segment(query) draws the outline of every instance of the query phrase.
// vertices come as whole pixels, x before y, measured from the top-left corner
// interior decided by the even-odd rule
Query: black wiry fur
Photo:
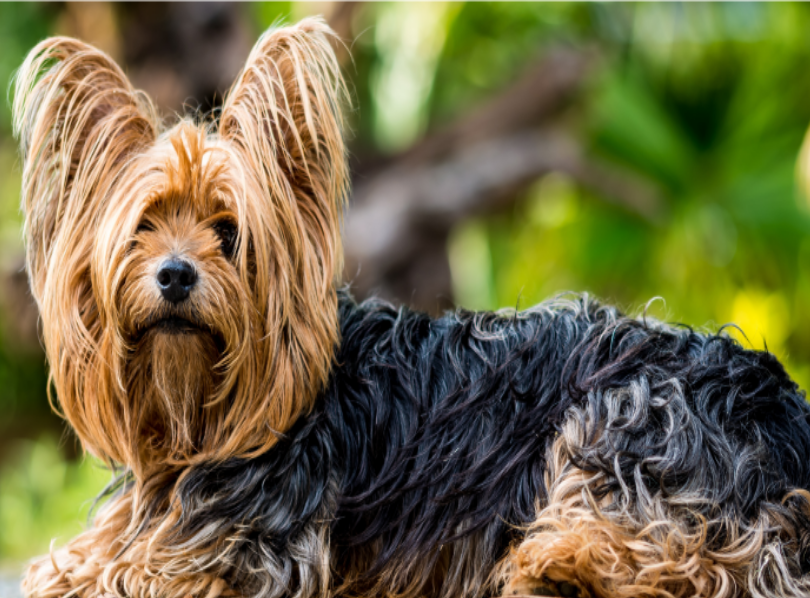
[[[695,495],[705,498],[703,515],[708,519],[753,520],[764,504],[790,515],[790,508],[779,504],[788,489],[810,488],[810,411],[802,393],[771,354],[745,350],[729,337],[628,318],[585,297],[552,301],[513,316],[461,311],[436,319],[378,302],[356,304],[345,294],[341,296],[342,341],[330,383],[311,415],[302,419],[278,446],[258,459],[202,467],[184,478],[180,488],[185,516],[177,537],[190,537],[214,521],[222,529],[247,527],[246,553],[272,556],[281,568],[307,565],[290,553],[307,525],[330,525],[334,569],[337,577],[365,562],[366,579],[354,580],[356,590],[392,566],[400,572],[388,583],[418,583],[426,594],[440,594],[439,582],[424,573],[443,565],[445,589],[489,571],[536,515],[536,498],[546,498],[543,477],[545,454],[566,417],[588,417],[598,424],[575,458],[582,469],[606,473],[605,494],[626,488],[664,496]],[[644,406],[604,400],[606,390],[640,385],[650,400]],[[809,572],[807,532],[793,559],[798,575]],[[723,530],[717,529],[714,542],[721,543]],[[668,392],[676,384],[682,394]]]

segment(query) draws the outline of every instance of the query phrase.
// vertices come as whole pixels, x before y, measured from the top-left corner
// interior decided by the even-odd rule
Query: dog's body
[[[810,584],[810,407],[773,355],[744,350],[728,337],[629,318],[585,298],[552,301],[516,315],[453,313],[436,320],[377,302],[357,304],[338,285],[341,257],[339,223],[347,179],[340,113],[341,82],[323,24],[311,20],[263,36],[226,101],[216,128],[184,121],[162,134],[153,111],[107,56],[75,40],[47,40],[32,52],[18,76],[14,117],[25,160],[23,193],[29,269],[59,404],[88,451],[127,469],[88,531],[30,569],[24,588],[31,597],[201,598],[353,595],[475,597],[502,591],[599,598],[642,596],[807,596]]]
[[[518,591],[545,589],[555,596],[564,582],[578,588],[581,596],[656,595],[636,579],[612,569],[610,534],[627,534],[628,542],[646,545],[633,560],[648,574],[667,560],[666,539],[671,540],[668,590],[682,596],[701,580],[707,596],[719,591],[721,577],[687,562],[699,558],[733,559],[727,538],[781,514],[800,532],[807,523],[779,503],[793,489],[810,485],[810,434],[808,405],[771,354],[745,351],[729,338],[636,321],[584,298],[553,301],[516,315],[459,312],[437,319],[374,302],[357,305],[346,295],[341,302],[342,342],[330,382],[310,415],[298,421],[281,443],[263,457],[197,470],[178,489],[188,505],[185,535],[191,537],[215,520],[218,534],[232,538],[245,521],[254,522],[250,542],[267,543],[267,552],[317,579],[324,573],[295,554],[329,522],[333,582],[348,584],[352,593],[469,596],[495,591],[507,580]],[[602,506],[603,521],[580,519],[581,529],[548,529],[547,549],[570,533],[580,542],[547,556],[539,546],[534,557],[554,571],[543,584],[542,578],[514,579],[515,570],[492,576],[511,545],[518,545],[537,518],[557,518],[561,526],[574,528],[561,502],[577,499],[585,487]],[[728,581],[744,588],[764,539],[751,535],[742,560],[728,563]],[[247,544],[238,557],[252,562],[235,570],[273,571]],[[587,480],[558,494],[564,479],[584,475]],[[574,561],[590,540],[590,551],[593,563]],[[263,572],[252,583],[278,584]],[[607,591],[617,581],[626,594]]]

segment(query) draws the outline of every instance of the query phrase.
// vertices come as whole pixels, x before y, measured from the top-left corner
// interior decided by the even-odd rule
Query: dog
[[[23,161],[22,205],[31,291],[39,307],[54,404],[74,429],[84,448],[117,471],[89,528],[65,546],[32,563],[22,584],[27,597],[164,598],[379,596],[403,598],[526,594],[580,598],[667,597],[797,597],[810,595],[810,410],[802,392],[771,353],[745,350],[733,338],[625,315],[582,294],[557,298],[520,312],[474,313],[458,310],[436,319],[374,299],[358,304],[342,284],[341,217],[349,188],[343,115],[348,100],[327,26],[318,18],[271,30],[260,38],[215,118],[162,127],[150,101],[107,55],[78,40],[51,38],[34,47],[15,78],[13,113]]]

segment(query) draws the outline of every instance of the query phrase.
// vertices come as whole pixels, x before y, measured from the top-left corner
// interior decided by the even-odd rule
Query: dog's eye
[[[237,228],[233,223],[227,220],[223,220],[216,223],[213,227],[215,232],[220,240],[223,253],[228,258],[232,257],[234,252],[237,238]]]
[[[153,232],[156,230],[154,225],[148,221],[141,221],[136,229],[134,236],[136,237],[140,234],[146,232]],[[129,243],[126,251],[128,255],[136,248],[137,239],[132,238]]]
[[[147,232],[155,232],[155,227],[151,222],[147,221],[142,221],[135,230],[136,234]]]

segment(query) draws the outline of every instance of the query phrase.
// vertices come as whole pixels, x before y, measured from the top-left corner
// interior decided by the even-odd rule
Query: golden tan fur
[[[342,268],[340,225],[347,184],[341,105],[346,95],[329,39],[331,32],[319,19],[308,19],[293,27],[271,30],[258,41],[225,101],[217,127],[184,120],[163,132],[150,100],[132,87],[119,67],[105,54],[77,40],[52,37],[31,50],[15,81],[14,122],[24,156],[23,205],[31,287],[41,313],[43,334],[57,406],[89,452],[111,464],[124,464],[135,473],[135,488],[110,503],[91,529],[50,558],[35,563],[25,581],[25,592],[35,596],[95,596],[122,591],[129,596],[219,596],[224,586],[215,573],[205,574],[205,558],[217,560],[216,545],[206,546],[207,554],[175,551],[164,543],[173,512],[154,523],[143,509],[156,503],[150,494],[192,463],[261,454],[310,406],[325,383],[338,339],[336,279]],[[179,254],[194,264],[206,291],[181,308],[183,317],[206,324],[209,333],[167,337],[147,328],[162,309],[156,290],[146,283],[164,257]],[[233,261],[215,255],[219,243],[209,225],[222,219],[234,221],[239,232]],[[154,525],[146,542],[140,524]],[[185,576],[175,569],[179,566],[195,571]],[[111,559],[127,544],[123,558]]]
[[[256,45],[224,105],[217,133],[185,120],[161,135],[150,102],[134,90],[110,57],[78,41],[62,38],[48,39],[33,50],[16,77],[15,126],[25,154],[23,194],[31,285],[42,315],[43,334],[59,406],[88,451],[110,462],[125,463],[142,478],[156,461],[160,466],[265,452],[300,414],[307,411],[326,380],[337,338],[335,280],[341,268],[340,220],[347,181],[340,107],[344,92],[324,24],[310,19],[295,27],[268,32]],[[213,335],[225,342],[222,355],[210,364],[211,380],[175,380],[177,359],[202,359],[209,363],[215,352],[197,342],[175,349],[156,347],[169,360],[130,364],[133,338],[157,304],[154,292],[142,285],[161,257],[175,251],[193,258],[211,292],[204,294],[207,303],[187,306],[214,324]],[[216,240],[206,225],[218,217],[236,220],[240,233],[235,264],[208,259]],[[133,385],[143,384],[145,375],[155,382],[151,399],[136,405],[127,398]],[[136,235],[143,242],[130,254],[122,230]],[[155,231],[134,232],[142,218],[155,223]],[[141,434],[160,439],[168,424],[168,441],[142,442]],[[226,299],[234,314],[219,311]]]

